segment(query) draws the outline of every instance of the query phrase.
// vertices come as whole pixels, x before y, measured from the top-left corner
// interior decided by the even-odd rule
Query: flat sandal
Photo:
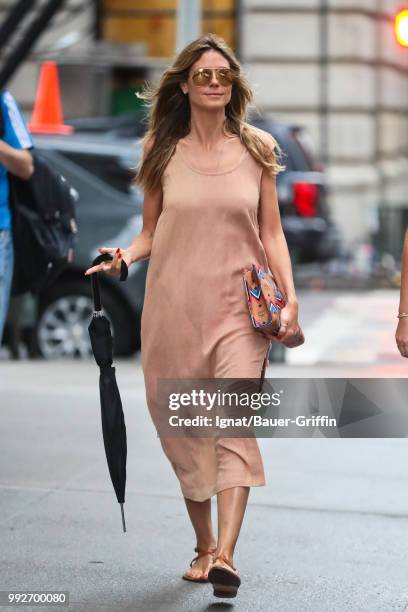
[[[219,558],[233,569],[232,570],[236,571],[236,569],[228,558],[223,554],[219,554],[214,558],[213,565],[208,574],[208,580],[213,586],[213,593],[215,597],[230,598],[236,597],[238,589],[241,583],[239,576],[235,573],[223,567],[215,567],[214,565]]]
[[[190,567],[192,567],[194,562],[201,557],[205,555],[211,555],[215,552],[216,548],[205,550],[203,550],[196,546],[194,549],[198,554],[192,559],[190,563]],[[184,574],[182,578],[189,581],[202,583],[203,582],[207,583],[209,581],[208,578],[193,578],[188,576]]]

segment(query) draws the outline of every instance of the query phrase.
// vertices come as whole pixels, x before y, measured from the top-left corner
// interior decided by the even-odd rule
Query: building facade
[[[284,0],[202,0],[202,32],[213,31],[225,37],[236,51],[253,86],[256,105],[264,116],[305,126],[311,134],[318,159],[325,165],[331,187],[330,202],[334,217],[341,226],[346,244],[352,247],[367,240],[380,225],[387,226],[393,236],[402,235],[408,207],[406,201],[408,174],[408,50],[399,47],[394,32],[394,17],[401,4],[395,0]],[[44,34],[30,58],[19,70],[10,83],[10,87],[26,111],[32,107],[39,62],[50,55],[62,63],[71,57],[86,62],[86,55],[98,41],[127,48],[135,66],[149,67],[149,71],[139,73],[156,78],[174,54],[177,11],[177,0],[106,0],[87,3],[69,0],[53,26]],[[74,104],[66,89],[68,116]],[[11,1],[3,0],[3,11]]]
[[[398,45],[394,32],[394,17],[401,4],[393,0],[361,0],[357,3],[349,0],[287,0],[283,2],[263,0],[242,0],[241,56],[255,90],[257,103],[267,116],[308,126],[316,146],[319,159],[325,164],[332,185],[331,204],[334,215],[340,224],[347,242],[351,245],[364,241],[381,220],[388,224],[406,218],[398,212],[405,209],[408,177],[408,51]]]

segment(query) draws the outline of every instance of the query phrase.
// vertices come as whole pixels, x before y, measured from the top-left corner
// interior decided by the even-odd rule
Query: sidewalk
[[[143,377],[138,360],[115,362],[124,408],[128,439],[127,490],[125,509],[128,533],[122,533],[120,513],[107,471],[101,432],[97,366],[91,362],[5,362],[1,363],[0,401],[2,407],[0,488],[1,546],[0,589],[39,590],[69,590],[71,611],[188,612],[227,606],[238,611],[317,612],[408,611],[406,536],[408,525],[408,445],[405,439],[260,439],[268,486],[250,489],[250,500],[234,559],[243,581],[235,601],[213,598],[211,585],[187,583],[180,578],[194,555],[195,541],[178,483],[163,453],[145,404]],[[24,607],[28,610],[51,610],[44,607]],[[214,501],[213,518],[216,522],[216,506]]]

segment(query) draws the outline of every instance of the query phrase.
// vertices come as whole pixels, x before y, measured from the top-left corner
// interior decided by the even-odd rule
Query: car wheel
[[[34,340],[35,352],[46,359],[69,358],[89,358],[92,354],[88,328],[94,308],[92,295],[90,286],[80,281],[71,281],[56,284],[52,287],[40,298],[38,316],[34,333]],[[132,320],[125,306],[120,303],[115,295],[101,288],[101,298],[104,312],[111,324],[112,333],[114,340],[114,356],[128,356],[137,350],[139,341],[138,336],[137,321]],[[129,333],[130,328],[135,330],[135,335]]]

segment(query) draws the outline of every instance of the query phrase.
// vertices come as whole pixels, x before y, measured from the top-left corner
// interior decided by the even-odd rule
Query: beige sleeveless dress
[[[148,407],[153,423],[158,421],[157,378],[260,378],[264,360],[269,348],[269,341],[252,328],[245,299],[242,270],[255,263],[267,269],[267,258],[259,236],[258,213],[262,168],[237,137],[237,155],[233,163],[212,172],[198,168],[181,150],[179,142],[163,176],[163,208],[156,226],[148,268],[141,324],[141,359]],[[204,501],[222,490],[236,486],[261,486],[266,484],[263,463],[256,438],[200,438],[196,437],[174,438],[160,436],[160,443],[178,479],[183,496],[196,501]]]

